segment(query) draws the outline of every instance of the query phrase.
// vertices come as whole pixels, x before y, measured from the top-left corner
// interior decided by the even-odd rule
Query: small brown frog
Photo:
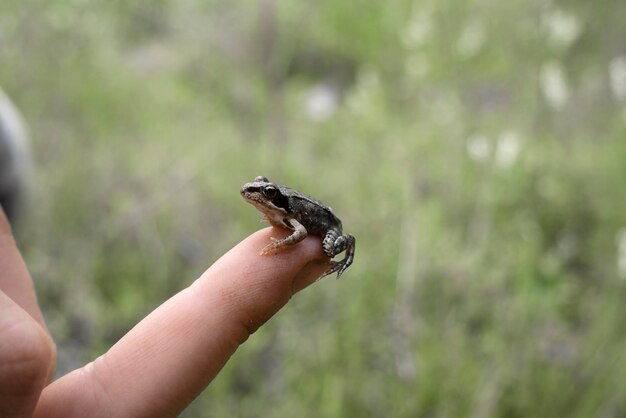
[[[265,255],[282,250],[301,241],[310,234],[322,237],[323,252],[330,258],[346,250],[346,255],[344,259],[338,262],[332,261],[331,267],[321,277],[337,272],[337,279],[352,264],[355,252],[355,236],[343,233],[341,220],[336,217],[330,208],[313,198],[283,185],[272,183],[267,177],[257,176],[252,183],[247,183],[242,187],[240,192],[244,199],[264,214],[264,219],[276,227],[283,227],[295,231],[289,236],[280,240],[273,239],[272,243],[263,248],[260,254]]]

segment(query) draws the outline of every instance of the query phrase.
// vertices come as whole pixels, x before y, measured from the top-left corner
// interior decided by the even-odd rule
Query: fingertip
[[[7,295],[0,291],[0,332],[2,336],[0,340],[0,411],[10,411],[9,416],[25,416],[30,415],[41,392],[45,385],[50,379],[54,366],[56,354],[56,348],[53,341],[44,329],[25,311],[11,300]]]
[[[253,233],[214,263],[192,286],[200,299],[210,303],[209,310],[220,310],[228,312],[229,319],[244,325],[249,332],[253,332],[288,302],[293,295],[316,281],[328,267],[329,263],[321,248],[321,243],[319,237],[308,237],[299,243],[280,252],[266,255],[259,255],[259,250],[266,246],[272,236],[279,238],[286,236],[289,232],[278,228],[268,227]]]
[[[267,253],[260,253],[259,249],[263,249],[273,238],[283,238],[289,235],[290,231],[273,227],[268,227],[253,233],[232,250],[234,256],[239,258],[239,263],[244,262],[244,259],[250,261],[249,272],[261,281],[270,280],[278,286],[285,286],[289,288],[291,294],[298,292],[315,282],[329,267],[330,261],[323,252],[320,238],[315,236],[309,236],[302,241],[279,252]]]

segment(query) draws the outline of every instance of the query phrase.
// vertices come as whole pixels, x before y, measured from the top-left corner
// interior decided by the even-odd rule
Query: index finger
[[[251,235],[218,260],[193,284],[164,303],[136,326],[105,354],[89,365],[58,380],[44,390],[37,412],[50,408],[55,412],[48,416],[97,416],[105,411],[108,416],[175,416],[212,380],[235,350],[252,333],[283,306],[295,292],[315,281],[328,267],[328,259],[323,255],[319,238],[308,238],[284,252],[271,256],[260,256],[259,252],[268,243],[270,236],[285,233],[276,229],[266,228]]]

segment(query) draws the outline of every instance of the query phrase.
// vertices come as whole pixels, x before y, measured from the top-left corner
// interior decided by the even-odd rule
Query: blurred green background
[[[475,0],[373,1],[324,0],[315,2],[162,0],[112,1],[78,0],[0,0],[0,85],[13,98],[29,124],[35,161],[32,197],[17,236],[35,281],[48,324],[59,348],[59,373],[65,373],[102,353],[154,307],[190,283],[219,256],[258,227],[259,214],[239,197],[239,187],[260,173],[330,203],[358,242],[355,263],[338,282],[329,277],[302,293],[243,345],[209,388],[183,413],[186,417],[626,417],[626,1]]]

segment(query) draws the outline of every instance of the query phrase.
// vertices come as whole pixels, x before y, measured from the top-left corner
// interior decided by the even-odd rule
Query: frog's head
[[[277,185],[271,182],[267,177],[257,176],[254,181],[243,185],[240,192],[243,198],[249,203],[253,205],[259,210],[265,214],[273,218],[278,216],[279,217],[290,212],[288,201],[288,196],[283,187]]]

